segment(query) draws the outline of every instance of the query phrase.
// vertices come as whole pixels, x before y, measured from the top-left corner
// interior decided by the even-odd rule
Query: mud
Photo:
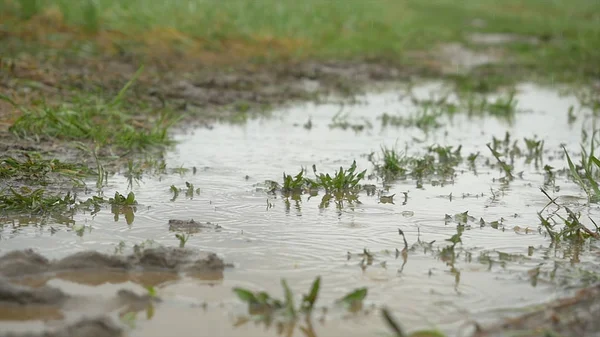
[[[67,319],[69,314],[64,313],[80,308],[95,307],[107,314],[118,309],[122,315],[141,311],[161,301],[159,297],[149,294],[142,294],[126,289],[121,289],[108,299],[103,299],[92,296],[70,294],[60,289],[46,284],[49,280],[60,279],[96,286],[105,283],[122,283],[131,280],[147,287],[155,286],[178,278],[173,274],[182,273],[203,279],[220,279],[226,265],[216,254],[188,249],[159,247],[146,249],[126,256],[104,254],[92,251],[76,253],[58,260],[50,260],[31,250],[12,251],[0,257],[0,321],[25,322],[38,320],[59,322],[62,326],[52,328],[46,324],[42,331],[4,332],[0,333],[0,337],[69,336],[98,337],[123,335],[123,330],[111,318],[100,313],[94,318],[82,318],[75,322]]]
[[[227,118],[228,112],[222,109],[240,103],[255,107],[285,103],[300,99],[313,99],[316,93],[323,94],[335,93],[348,94],[362,91],[365,85],[380,82],[407,80],[413,76],[427,73],[423,68],[415,67],[406,68],[382,60],[362,61],[281,62],[273,64],[248,64],[229,67],[216,67],[206,64],[175,65],[167,67],[148,66],[136,82],[132,95],[137,99],[155,103],[156,108],[167,104],[182,112],[193,106],[207,108],[192,117],[197,120],[211,120],[216,117]],[[123,60],[116,58],[108,60],[84,60],[80,59],[50,63],[31,59],[11,61],[11,67],[0,68],[0,86],[5,87],[10,97],[24,103],[33,96],[42,96],[49,99],[60,95],[63,101],[73,93],[73,88],[85,91],[96,91],[101,87],[109,97],[116,93],[132,78],[138,67],[135,60]],[[3,103],[0,116],[4,123],[11,115],[7,110],[15,110]],[[211,114],[216,108],[220,114]]]
[[[371,89],[392,82],[405,81],[414,76],[426,75],[429,71],[421,67],[404,67],[380,60],[366,61],[285,62],[272,64],[246,64],[227,68],[201,64],[158,66],[148,66],[130,89],[126,100],[135,106],[142,105],[156,109],[169,108],[185,120],[179,126],[209,126],[217,120],[233,120],[240,114],[261,113],[270,107],[300,101],[313,100],[333,94],[347,96],[363,91],[367,86]],[[27,107],[36,101],[49,105],[72,101],[80,93],[95,92],[111,100],[134,75],[142,61],[113,57],[106,59],[78,59],[43,61],[27,58],[3,61],[6,65],[0,68],[0,86],[2,92],[17,103]],[[18,156],[24,151],[39,152],[46,158],[57,158],[65,161],[78,162],[93,168],[95,164],[94,158],[68,143],[53,139],[18,139],[7,130],[22,112],[0,100],[0,153],[10,156]],[[125,162],[113,160],[104,164],[106,169],[115,172]],[[119,153],[130,159],[134,154],[129,153]],[[115,153],[98,153],[108,157]]]
[[[587,337],[600,336],[600,320],[596,319],[600,316],[600,283],[598,285],[578,291],[575,296],[548,303],[537,309],[533,309],[532,312],[516,318],[510,318],[498,324],[485,328],[480,328],[480,330],[474,333],[472,337],[498,337],[516,335],[524,337],[565,336],[574,336]]]
[[[93,302],[93,299],[79,298],[71,296],[56,288],[45,285],[37,288],[10,283],[4,279],[0,279],[0,321],[30,321],[34,320],[59,321],[65,318],[63,311],[70,307],[74,307],[83,301]],[[123,330],[108,317],[100,317],[93,318],[84,318],[72,324],[57,328],[52,328],[39,332],[0,332],[1,337],[30,337],[41,336],[45,337],[56,336],[83,336],[87,337],[122,336]],[[128,311],[139,311],[144,309],[152,302],[160,301],[147,295],[139,295],[128,290],[120,290],[117,294],[116,299],[106,309],[112,308],[116,309],[125,307]]]
[[[189,233],[196,233],[200,232],[204,230],[213,230],[217,231],[223,229],[220,225],[209,222],[203,223],[194,221],[193,219],[189,220],[182,220],[172,219],[168,221],[170,231],[175,231]]]
[[[24,286],[12,284],[6,280],[0,279],[0,306],[7,305],[18,305],[22,306],[33,305],[61,305],[67,300],[68,296],[60,290],[58,289],[47,286],[43,286],[39,288],[32,288]]]
[[[98,317],[100,318],[87,319],[83,319],[73,324],[61,328],[55,329],[52,331],[47,331],[36,333],[12,333],[0,332],[0,337],[119,337],[124,335],[123,330],[119,327],[107,317]]]
[[[222,273],[226,264],[214,253],[178,248],[157,247],[159,248],[150,248],[127,256],[109,255],[93,251],[80,252],[55,261],[51,261],[30,249],[10,252],[0,258],[0,276],[9,277],[20,277],[53,272],[55,273],[69,271],[96,271],[100,269],[124,271],[148,271],[165,270],[169,271],[199,274],[205,273],[209,274]]]

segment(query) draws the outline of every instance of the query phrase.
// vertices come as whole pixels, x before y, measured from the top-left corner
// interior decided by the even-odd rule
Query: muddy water
[[[441,120],[444,126],[426,133],[416,128],[382,127],[378,118],[382,113],[407,115],[413,108],[402,89],[358,97],[357,104],[311,104],[289,107],[273,113],[271,117],[251,120],[242,125],[218,124],[176,136],[179,146],[166,156],[167,167],[197,168],[196,172],[144,177],[132,187],[139,203],[133,224],[127,225],[123,216],[116,221],[108,209],[95,215],[79,214],[72,229],[58,224],[2,228],[1,252],[30,247],[50,258],[59,258],[83,250],[113,251],[124,243],[126,248],[151,240],[157,245],[176,246],[180,243],[169,229],[168,219],[190,219],[217,224],[193,234],[185,246],[214,252],[235,267],[226,269],[222,277],[210,280],[189,277],[147,276],[147,281],[131,280],[118,275],[58,277],[47,283],[68,292],[102,299],[62,309],[67,319],[104,310],[107,301],[121,287],[144,294],[141,284],[154,285],[163,301],[127,320],[133,328],[127,331],[132,336],[164,336],[176,331],[178,336],[254,336],[277,335],[277,330],[253,324],[234,326],[247,308],[234,297],[231,288],[240,286],[282,296],[280,279],[284,277],[298,296],[307,291],[315,276],[323,277],[318,305],[329,306],[338,298],[358,287],[368,287],[367,308],[387,306],[407,329],[437,328],[451,335],[462,335],[464,323],[475,319],[484,322],[509,315],[509,310],[555,299],[567,293],[547,276],[553,270],[570,270],[580,267],[587,271],[598,256],[597,247],[591,246],[578,256],[579,263],[572,263],[573,257],[550,245],[550,238],[538,232],[538,213],[549,201],[539,190],[544,180],[543,171],[517,158],[515,171],[524,173],[507,186],[498,180],[503,173],[484,164],[486,158],[492,158],[485,145],[494,137],[503,139],[507,130],[524,150],[523,137],[544,139],[545,163],[559,169],[567,166],[561,154],[561,143],[577,152],[582,129],[591,127],[584,110],[572,125],[566,124],[569,106],[579,106],[575,97],[559,95],[557,91],[523,84],[517,95],[519,111],[512,122],[495,118],[469,118],[461,114]],[[374,169],[366,155],[380,150],[380,145],[407,147],[410,155],[422,154],[425,146],[433,144],[461,146],[463,157],[480,151],[476,175],[463,162],[453,182],[440,186],[425,185],[419,190],[412,179],[391,184],[385,195],[395,194],[394,203],[381,203],[379,197],[361,194],[359,205],[319,209],[320,196],[298,202],[265,193],[262,183],[266,180],[281,181],[282,172],[293,174],[316,163],[319,172],[331,172],[356,160],[359,169]],[[312,326],[318,336],[364,336],[387,331],[376,309],[352,316],[341,310],[330,310]],[[456,231],[456,223],[445,223],[445,215],[466,212],[476,219],[462,236],[462,245],[453,269],[436,254]],[[596,207],[585,207],[586,199],[579,188],[562,175],[556,178],[562,202],[593,217],[600,213]],[[420,248],[409,251],[406,261],[394,251],[404,247],[397,229],[402,229],[409,244],[434,241],[433,251]],[[329,127],[338,112],[348,113],[347,121],[366,126],[361,132]],[[104,192],[107,197],[126,190],[128,179],[119,175],[112,178]],[[19,330],[39,329],[44,324],[3,319],[2,329]],[[440,91],[439,83],[413,88],[416,95],[425,98]],[[373,264],[361,269],[360,254],[365,248],[374,254]],[[499,229],[478,226],[481,217],[487,222],[503,220]],[[201,191],[192,197],[185,195],[186,181]],[[174,201],[170,185],[185,189]],[[367,182],[383,188],[382,182],[374,178]],[[532,271],[540,267],[539,279],[534,280]],[[303,127],[310,119],[312,128]]]

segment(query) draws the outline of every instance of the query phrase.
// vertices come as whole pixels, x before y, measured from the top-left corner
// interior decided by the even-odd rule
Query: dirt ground
[[[428,74],[430,70],[414,67],[401,67],[376,61],[313,61],[307,62],[264,65],[242,65],[230,68],[203,65],[179,67],[146,66],[140,76],[129,90],[126,100],[133,105],[142,104],[156,110],[167,108],[184,120],[175,127],[208,125],[217,120],[231,120],[240,115],[256,114],[275,106],[297,101],[315,100],[332,95],[348,96],[368,87],[372,89],[387,83],[410,80],[411,78]],[[99,93],[103,97],[114,97],[133,76],[138,69],[139,63],[113,58],[88,60],[77,59],[60,62],[45,62],[31,59],[3,61],[0,71],[0,92],[25,107],[58,104],[69,100],[83,92]],[[17,158],[25,151],[38,152],[47,157],[82,162],[94,166],[93,157],[63,142],[41,138],[35,139],[16,138],[8,129],[21,113],[19,109],[0,99],[0,152]]]

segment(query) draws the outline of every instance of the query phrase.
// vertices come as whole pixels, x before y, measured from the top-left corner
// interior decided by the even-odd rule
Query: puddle
[[[285,278],[296,295],[306,292],[317,275],[323,278],[317,306],[328,305],[354,289],[367,286],[366,312],[354,314],[335,311],[319,315],[309,328],[299,321],[294,336],[362,336],[388,332],[378,312],[371,307],[387,306],[407,330],[436,327],[451,336],[460,335],[466,322],[474,320],[488,321],[516,314],[513,309],[557,299],[568,293],[549,279],[549,272],[581,266],[590,269],[599,256],[598,247],[591,245],[577,255],[578,264],[573,264],[574,257],[550,245],[550,238],[538,232],[538,213],[549,201],[538,189],[544,184],[544,170],[516,158],[515,172],[524,172],[509,184],[501,183],[499,169],[480,164],[491,155],[485,144],[505,137],[507,130],[515,141],[536,136],[545,142],[544,164],[560,169],[567,165],[561,155],[561,144],[578,151],[582,127],[589,128],[589,122],[582,117],[567,125],[567,110],[579,104],[573,96],[562,96],[553,90],[523,84],[516,95],[519,110],[511,121],[491,117],[479,118],[458,114],[441,120],[441,127],[427,132],[417,128],[381,127],[381,114],[408,115],[414,108],[402,89],[359,97],[356,105],[306,104],[274,112],[271,118],[251,120],[242,125],[219,124],[176,136],[180,144],[166,159],[168,167],[197,168],[186,173],[144,178],[132,187],[139,204],[131,225],[122,217],[116,221],[110,210],[75,216],[75,226],[68,228],[60,225],[34,226],[5,225],[1,230],[1,254],[18,249],[33,248],[47,259],[60,259],[77,252],[92,250],[109,253],[151,240],[157,245],[177,246],[181,243],[175,234],[190,235],[184,247],[213,252],[234,267],[224,269],[219,277],[167,276],[161,273],[151,274],[125,267],[129,273],[97,270],[81,273],[57,272],[50,277],[21,280],[24,287],[52,286],[70,295],[97,298],[84,306],[40,309],[38,318],[52,322],[59,316],[73,323],[84,314],[110,313],[133,336],[163,336],[176,331],[178,336],[233,336],[278,335],[277,326],[270,329],[256,323],[235,326],[247,307],[234,296],[233,287],[265,291],[282,298],[280,279]],[[445,146],[461,146],[462,157],[479,152],[482,158],[475,175],[464,161],[452,179],[434,187],[428,181],[420,190],[412,179],[392,183],[384,195],[395,195],[393,202],[384,202],[376,195],[359,194],[360,204],[319,208],[321,196],[291,200],[265,193],[265,180],[282,181],[282,173],[293,174],[316,163],[319,172],[332,172],[355,161],[359,170],[374,171],[367,155],[380,151],[380,146],[407,148],[411,155],[423,153],[424,147],[436,143]],[[121,288],[143,295],[148,291],[143,287],[154,287],[161,301],[126,314],[108,305]],[[472,218],[462,236],[462,246],[452,268],[437,253],[456,232],[456,224],[445,217],[467,211]],[[580,189],[563,176],[557,176],[558,193],[573,210],[583,209],[586,215],[598,217],[598,207],[584,207],[586,200]],[[23,320],[35,317],[30,311],[16,317],[0,308],[1,330],[27,331],[44,325]],[[397,229],[402,229],[409,246],[435,240],[430,250],[419,246],[409,250],[405,260],[394,251],[405,247]],[[111,177],[105,196],[124,191],[128,183],[124,176]],[[347,113],[347,121],[363,128],[330,128],[333,118]],[[425,98],[440,89],[439,83],[413,88],[416,95]],[[175,199],[170,186],[186,190],[186,181],[194,186],[192,194],[182,192]],[[366,266],[359,255],[366,249],[374,255],[371,264]],[[383,188],[382,182],[374,178],[365,182]],[[479,227],[480,220],[501,225]]]
[[[475,44],[488,45],[501,45],[515,42],[529,44],[534,45],[539,44],[540,41],[534,37],[524,36],[512,34],[494,33],[472,33],[467,36],[468,41]]]
[[[502,59],[501,50],[483,52],[472,50],[459,43],[448,43],[439,46],[437,58],[442,61],[443,66],[442,69],[444,73],[451,74],[463,74],[477,67],[497,63]]]

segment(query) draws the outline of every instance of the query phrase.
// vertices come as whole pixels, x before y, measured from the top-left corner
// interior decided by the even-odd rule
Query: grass
[[[597,145],[597,140],[596,138],[599,133],[596,129],[591,136],[589,152],[582,144],[581,149],[581,159],[579,165],[575,165],[566,149],[562,147],[566,157],[571,177],[585,192],[591,202],[600,202],[600,187],[598,183],[600,179],[600,160],[596,157],[595,153]]]
[[[359,172],[356,171],[357,168],[356,161],[354,161],[348,169],[341,168],[332,176],[329,174],[317,173],[316,165],[313,165],[313,171],[316,177],[316,178],[312,184],[321,187],[325,189],[326,193],[334,193],[338,194],[343,193],[356,191],[360,187],[359,183],[365,176],[366,170]]]
[[[43,185],[47,185],[55,181],[59,177],[64,177],[74,182],[78,185],[83,186],[83,179],[94,174],[87,166],[75,163],[69,163],[56,159],[44,159],[39,153],[25,153],[23,159],[9,156],[0,156],[0,180],[5,182],[9,179],[29,182]]]
[[[397,115],[384,113],[377,118],[381,121],[382,127],[392,126],[396,127],[411,128],[415,127],[421,130],[426,134],[446,126],[450,118],[459,113],[465,114],[470,117],[486,117],[491,116],[505,121],[512,122],[517,111],[518,101],[515,97],[516,93],[513,89],[495,98],[491,98],[484,94],[469,90],[459,89],[455,88],[456,97],[450,98],[450,95],[444,95],[439,98],[419,99],[411,92],[409,93],[411,104],[414,106],[409,117],[404,112]]]
[[[240,300],[248,304],[248,314],[255,317],[262,321],[270,322],[276,320],[287,322],[294,322],[302,316],[309,320],[312,313],[316,306],[316,302],[318,298],[321,284],[321,278],[317,277],[313,282],[307,294],[303,295],[299,305],[295,305],[295,297],[286,280],[282,279],[281,282],[284,293],[284,299],[278,299],[267,293],[262,291],[254,292],[250,290],[242,288],[234,288],[233,290]],[[368,292],[366,288],[359,288],[338,299],[335,303],[342,306],[351,311],[357,311],[361,309]]]
[[[526,78],[526,73],[534,73],[549,80],[593,78],[599,75],[600,52],[594,47],[600,43],[600,28],[599,22],[600,3],[584,0],[530,1],[506,0],[501,3],[491,0],[470,0],[458,2],[449,0],[401,1],[382,0],[376,5],[359,1],[328,1],[310,0],[302,2],[272,0],[219,2],[198,0],[179,1],[175,3],[156,1],[150,4],[141,0],[91,0],[75,3],[65,0],[1,0],[0,5],[5,29],[23,36],[34,22],[41,22],[40,15],[52,11],[57,12],[73,35],[79,35],[79,26],[87,33],[86,40],[98,36],[97,44],[126,52],[140,44],[159,49],[166,43],[174,50],[188,50],[197,53],[210,53],[228,58],[242,57],[246,60],[266,60],[313,57],[322,58],[342,58],[367,57],[418,62],[419,57],[411,57],[411,51],[424,50],[443,42],[456,41],[481,48],[468,40],[468,35],[474,32],[507,33],[530,36],[539,39],[535,45],[519,42],[509,43],[504,47],[514,58],[508,66],[520,68],[523,72],[509,71],[502,76]],[[476,19],[486,22],[484,26],[470,26],[471,22]],[[107,43],[106,34],[116,36]],[[493,71],[492,75],[503,75]],[[62,34],[69,30],[62,28]]]
[[[183,234],[179,233],[175,235],[175,238],[179,240],[179,246],[180,248],[184,248],[186,244],[190,237],[190,234]]]
[[[358,194],[362,188],[360,182],[365,178],[366,170],[358,172],[355,160],[348,169],[341,168],[331,176],[329,173],[317,173],[316,165],[312,166],[315,177],[314,180],[305,176],[305,169],[303,168],[294,177],[283,172],[283,183],[281,185],[273,181],[267,181],[271,194],[279,190],[285,198],[289,207],[289,198],[299,203],[301,195],[306,193],[312,196],[318,195],[319,190],[325,190],[319,208],[327,208],[333,199],[340,210],[343,205],[343,200],[352,203],[358,201]]]
[[[36,215],[59,214],[64,214],[68,212],[72,206],[76,204],[75,197],[69,193],[63,196],[49,194],[43,189],[32,190],[26,187],[19,189],[15,189],[11,187],[7,191],[1,191],[0,196],[0,208],[6,213],[15,213]]]
[[[125,107],[124,100],[127,91],[141,72],[142,67],[138,72],[111,101],[82,96],[73,104],[61,104],[54,106],[43,106],[39,108],[28,108],[17,105],[7,97],[0,96],[0,98],[13,104],[22,111],[22,115],[10,126],[9,131],[20,138],[38,141],[45,139],[93,144],[101,148],[119,152],[121,155],[131,152],[138,152],[167,146],[173,143],[169,137],[167,130],[178,120],[165,113],[157,115],[148,114],[142,117],[139,111],[134,112]]]
[[[127,224],[132,224],[137,205],[133,191],[126,196],[116,192],[113,198],[106,198],[99,196],[95,196],[82,200],[78,198],[76,194],[70,192],[64,193],[54,193],[44,188],[39,188],[35,189],[27,186],[22,186],[18,188],[8,187],[0,190],[0,208],[2,211],[2,215],[10,219],[14,216],[30,216],[35,218],[38,224],[45,224],[50,219],[60,223],[73,223],[72,216],[78,212],[89,211],[91,215],[95,215],[106,206],[110,206],[112,212],[115,216],[115,221],[119,221],[119,215],[124,214]]]
[[[199,195],[200,193],[200,188],[195,188],[193,184],[189,182],[186,181],[185,196],[191,200],[195,195]],[[170,188],[171,193],[173,193],[173,198],[169,200],[173,202],[178,198],[178,197],[180,193],[185,190],[182,188],[178,188],[174,185],[171,185]]]
[[[111,207],[111,212],[113,213],[115,223],[119,220],[120,215],[124,215],[127,224],[130,225],[134,222],[135,214],[137,207],[138,203],[135,198],[135,194],[130,191],[126,197],[118,192],[115,192],[114,198],[109,198],[108,203]]]
[[[502,171],[504,172],[505,176],[501,179],[505,181],[510,181],[514,179],[513,171],[514,169],[513,165],[509,164],[504,160],[501,159],[502,154],[495,150],[489,145],[491,144],[486,145],[491,152],[494,157],[497,161]]]
[[[407,334],[391,313],[387,308],[381,309],[381,314],[385,322],[389,328],[393,333],[392,337],[445,337],[446,335],[436,330],[425,330],[417,331]]]
[[[430,182],[434,184],[442,183],[453,178],[456,168],[462,161],[461,151],[462,147],[442,146],[434,144],[426,148],[426,154],[419,156],[409,156],[394,149],[382,147],[380,155],[377,159],[374,153],[370,155],[370,159],[378,176],[387,182],[405,179],[412,177],[415,181],[418,188],[422,188],[425,182]]]
[[[568,206],[560,205],[557,201],[558,197],[553,199],[542,187],[541,191],[549,200],[548,204],[537,215],[540,220],[540,227],[546,231],[553,243],[559,243],[565,241],[573,244],[580,245],[591,239],[600,239],[600,228],[592,217],[588,218],[595,228],[593,231],[581,222],[581,214],[573,211]],[[563,151],[565,155],[568,166],[568,176],[586,193],[589,203],[598,203],[600,200],[600,187],[598,182],[600,179],[600,159],[596,158],[597,137],[600,133],[594,126],[592,134],[589,140],[589,149],[588,151],[582,143],[581,148],[581,159],[578,165],[574,163],[569,153],[563,145]],[[554,173],[551,167],[545,167],[547,186],[553,187],[555,182]],[[543,142],[534,142],[526,140],[528,147],[532,147],[534,152],[541,147],[543,147]],[[558,208],[545,217],[541,213],[552,204]],[[562,210],[565,215],[558,214]]]

